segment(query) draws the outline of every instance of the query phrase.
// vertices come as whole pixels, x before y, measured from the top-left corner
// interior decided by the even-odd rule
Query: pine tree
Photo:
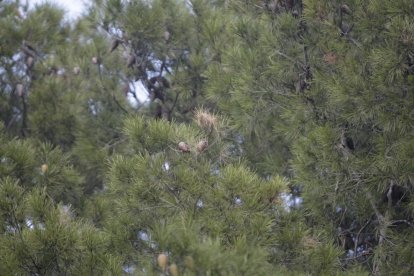
[[[236,145],[226,143],[224,139],[227,131],[224,122],[215,115],[200,109],[195,116],[196,125],[179,125],[165,121],[146,120],[142,117],[134,117],[126,119],[124,131],[128,139],[125,154],[114,156],[111,161],[108,176],[108,185],[99,200],[113,202],[111,210],[106,209],[102,223],[111,233],[114,250],[123,256],[129,266],[154,272],[169,269],[175,264],[181,272],[190,274],[207,273],[232,275],[247,274],[270,274],[272,267],[266,258],[275,247],[275,238],[272,234],[275,229],[275,212],[284,211],[277,196],[286,189],[286,181],[276,176],[268,180],[263,180],[238,160]],[[168,259],[168,265],[157,265],[154,260],[160,256]]]
[[[79,208],[83,183],[82,178],[69,162],[69,157],[57,148],[53,148],[50,144],[40,144],[35,141],[11,139],[3,134],[3,127],[0,136],[0,176],[0,272],[5,275],[19,274],[26,275],[49,275],[56,274],[61,275],[119,273],[121,263],[115,256],[108,254],[109,247],[108,238],[103,232],[97,229],[91,224],[76,218]]]
[[[118,74],[120,63],[115,56],[106,61],[112,65],[102,64],[100,56],[107,51],[108,43],[103,35],[93,34],[87,20],[82,20],[73,25],[63,20],[63,12],[47,3],[16,17],[15,13],[23,10],[17,3],[4,4],[6,17],[2,17],[2,29],[5,33],[4,53],[1,60],[2,72],[2,118],[8,132],[23,137],[32,137],[59,147],[66,151],[73,151],[79,169],[86,175],[89,185],[84,188],[84,192],[90,193],[102,186],[101,169],[105,159],[111,152],[116,139],[123,116],[131,109],[122,91],[123,85]],[[99,58],[99,63],[93,62]]]
[[[121,52],[124,62],[124,76],[127,83],[132,83],[140,82],[149,93],[150,109],[146,113],[153,117],[170,120],[191,121],[191,113],[200,105],[212,107],[211,103],[207,102],[204,96],[206,78],[205,72],[209,63],[220,59],[220,49],[225,43],[223,30],[223,23],[214,8],[223,7],[222,1],[178,1],[172,0],[164,1],[138,1],[126,2],[109,0],[111,1],[94,1],[94,8],[91,16],[98,31],[106,33],[112,43],[110,56]],[[126,92],[136,97],[139,92],[130,89]]]
[[[223,63],[209,68],[209,96],[217,102],[221,110],[230,114],[238,133],[242,134],[248,150],[252,146],[252,164],[265,174],[273,168],[280,169],[276,160],[281,157],[284,162],[291,160],[286,172],[292,176],[303,197],[308,223],[314,233],[324,233],[338,246],[342,248],[341,267],[345,269],[357,264],[365,264],[367,270],[376,275],[395,273],[412,274],[412,241],[412,138],[411,115],[412,105],[412,19],[413,9],[408,0],[385,4],[381,1],[364,2],[360,1],[316,1],[263,1],[258,5],[235,1],[234,7],[239,16],[231,41],[225,51]],[[274,130],[269,140],[269,129]],[[281,143],[274,142],[279,136]]]
[[[398,1],[394,3],[350,1],[346,3],[322,1],[309,1],[305,7],[305,17],[311,27],[320,30],[314,34],[314,49],[320,51],[319,60],[315,58],[314,89],[311,89],[312,97],[318,99],[318,108],[325,116],[307,132],[307,136],[299,140],[297,148],[298,158],[295,162],[299,180],[305,188],[305,199],[318,216],[322,216],[325,220],[332,219],[334,230],[347,254],[344,264],[368,261],[372,266],[373,275],[402,274],[413,273],[412,258],[412,225],[413,214],[410,205],[414,189],[412,181],[413,133],[410,115],[413,105],[412,96],[413,87],[409,80],[413,73],[411,69],[412,57],[413,7],[409,1]]]
[[[220,110],[229,116],[237,139],[241,141],[245,156],[250,166],[256,169],[264,177],[277,173],[281,173],[292,178],[296,173],[289,164],[292,158],[294,142],[301,136],[314,112],[313,106],[317,105],[307,95],[312,79],[310,68],[311,56],[307,44],[307,26],[302,17],[302,6],[300,2],[290,5],[290,0],[283,4],[276,1],[262,1],[258,4],[233,1],[227,14],[234,14],[233,27],[229,29],[228,42],[222,54],[222,63],[212,64],[208,71],[208,97],[216,102]],[[278,233],[281,245],[288,249],[285,254],[278,252],[275,256],[275,263],[296,271],[300,270],[318,274],[332,274],[341,268],[340,257],[342,253],[340,248],[328,231],[319,228],[294,214],[290,214],[279,221],[280,228]],[[300,182],[290,187],[296,195]],[[302,213],[305,217],[310,214]]]
[[[1,223],[0,270],[3,275],[19,274],[36,275],[69,274],[73,275],[94,274],[120,274],[122,262],[109,253],[106,235],[91,224],[79,218],[86,200],[83,193],[89,190],[89,184],[74,166],[74,156],[69,152],[72,148],[84,122],[80,120],[83,114],[91,114],[86,97],[78,97],[82,91],[76,90],[75,72],[71,70],[68,53],[73,45],[82,34],[73,32],[72,26],[63,21],[63,12],[52,5],[46,4],[38,6],[31,11],[17,2],[8,1],[0,4],[2,15],[0,22],[2,33],[1,61],[1,117],[4,124],[0,131],[0,157]],[[104,159],[101,154],[101,164]]]
[[[386,1],[334,1],[318,0],[296,1],[205,1],[138,1],[98,0],[93,2],[88,14],[75,22],[65,22],[63,11],[50,4],[39,5],[31,10],[17,0],[0,2],[0,177],[0,274],[45,275],[205,275],[341,275],[407,275],[413,273],[413,117],[414,11],[410,0]],[[138,102],[138,96],[144,90],[150,94],[147,102]],[[138,92],[139,82],[145,89]]]

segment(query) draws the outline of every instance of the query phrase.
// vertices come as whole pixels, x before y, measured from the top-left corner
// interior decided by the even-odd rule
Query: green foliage
[[[72,22],[64,21],[64,11],[47,2],[31,9],[19,1],[0,1],[0,275],[122,275],[239,275],[413,275],[414,162],[413,101],[414,75],[414,9],[410,0],[386,1],[373,0],[241,1],[172,0],[139,1],[95,0],[86,15]],[[138,101],[146,92],[149,99]]]
[[[231,38],[222,53],[223,63],[209,67],[208,97],[217,102],[219,109],[229,115],[231,123],[243,137],[249,164],[265,175],[275,169],[291,177],[293,182],[301,191],[305,207],[309,212],[307,225],[315,230],[319,224],[333,244],[344,249],[342,257],[335,245],[331,250],[325,241],[320,258],[332,259],[334,263],[341,259],[328,274],[341,267],[367,262],[371,264],[373,274],[378,275],[392,266],[386,260],[401,249],[397,244],[388,249],[385,236],[394,237],[393,227],[401,222],[403,229],[412,229],[412,215],[401,215],[413,193],[411,157],[412,131],[412,84],[407,80],[411,79],[413,59],[409,27],[413,23],[409,16],[413,11],[407,0],[394,3],[351,1],[316,1],[265,1],[257,5],[235,1],[234,9],[238,16],[229,34]]]
[[[5,178],[0,181],[0,192],[2,232],[1,240],[0,255],[2,273],[9,274],[42,274],[46,275],[55,274],[82,274],[95,275],[119,271],[121,267],[115,267],[110,262],[112,257],[107,254],[108,245],[106,236],[86,223],[74,219],[72,211],[68,205],[55,205],[43,188],[26,191],[19,185],[18,181],[14,181],[10,178]]]
[[[242,164],[229,158],[225,161],[219,156],[209,155],[210,151],[220,153],[223,146],[222,138],[215,137],[214,143],[209,142],[207,149],[201,153],[191,141],[197,141],[196,136],[209,137],[200,126],[182,126],[164,121],[144,121],[142,117],[132,117],[125,121],[125,132],[128,138],[127,152],[135,148],[135,154],[114,156],[109,165],[108,184],[102,197],[109,198],[115,204],[102,224],[113,231],[113,235],[117,240],[116,250],[134,260],[135,253],[150,262],[157,250],[171,253],[171,258],[183,261],[186,255],[192,256],[199,267],[199,271],[228,274],[237,274],[257,268],[240,266],[244,259],[238,252],[240,246],[249,252],[248,256],[256,256],[248,250],[265,253],[271,246],[274,213],[278,206],[276,200],[279,194],[286,189],[286,180],[277,177],[264,181]],[[215,258],[234,258],[235,265],[224,269]],[[187,153],[179,149],[179,141],[187,141],[190,149]],[[216,135],[226,132],[218,124],[215,128]],[[215,255],[213,248],[218,246],[223,255],[219,257]],[[139,237],[144,233],[152,238],[148,240]],[[263,258],[260,266],[270,267]],[[198,243],[201,248],[190,249]],[[205,240],[217,241],[211,244]]]
[[[1,158],[0,168],[1,176],[7,176],[19,181],[20,185],[27,189],[43,187],[54,201],[78,206],[82,198],[83,183],[82,178],[70,162],[70,156],[57,148],[53,148],[50,144],[39,144],[28,141],[16,140],[7,141],[5,136],[0,138],[1,144],[0,148]]]

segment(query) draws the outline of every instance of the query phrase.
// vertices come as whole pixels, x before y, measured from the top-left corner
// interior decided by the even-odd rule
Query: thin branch
[[[104,85],[103,82],[103,80],[101,68],[101,64],[99,61],[97,65],[98,69],[98,73],[101,87],[104,91],[108,92],[108,91]],[[117,106],[126,114],[128,114],[128,111],[123,107],[122,106],[116,98],[114,94],[112,92],[111,94],[112,98]]]
[[[10,129],[11,126],[16,122],[18,117],[20,113],[18,114],[14,114],[7,124],[6,129]]]
[[[275,51],[274,52],[274,53],[279,55],[285,58],[295,64],[297,64],[301,66],[301,67],[305,66],[304,64],[285,54],[277,50]],[[271,56],[269,56],[269,59],[271,59]]]
[[[357,257],[357,253],[358,243],[359,237],[361,233],[363,230],[363,228],[364,230],[369,223],[370,223],[371,219],[368,219],[366,223],[363,226],[358,232],[356,236],[356,241],[354,245],[354,256]]]
[[[27,131],[27,123],[28,109],[27,105],[26,98],[23,94],[21,98],[23,107],[22,114],[22,120],[21,133],[23,137],[26,137]]]
[[[304,46],[304,51],[305,65],[308,66],[309,64],[309,59],[308,55],[307,46]]]
[[[391,181],[391,183],[389,189],[387,193],[387,197],[388,201],[387,203],[388,209],[389,211],[392,207],[392,191],[395,184],[394,181]]]
[[[383,221],[384,220],[384,216],[381,214],[376,205],[372,196],[371,192],[368,191],[367,193],[367,197],[375,214],[379,221]]]
[[[166,64],[165,58],[164,58],[161,65],[160,70],[159,77],[162,77],[162,74],[165,67],[166,67],[165,62]]]
[[[406,224],[410,227],[414,228],[414,223],[411,222],[407,220],[393,220],[392,222],[391,220],[391,225],[399,224],[404,223]]]
[[[377,246],[381,249],[385,240],[387,240],[386,234],[390,221],[389,223],[390,210],[392,207],[392,191],[393,187],[395,184],[393,180],[391,180],[391,183],[387,193],[388,202],[387,203],[387,209],[384,216],[381,214],[376,206],[371,193],[368,190],[367,195],[368,199],[379,221],[379,237],[378,244]],[[381,267],[382,263],[384,260],[384,256],[380,255],[378,259],[374,261],[372,274],[375,275],[380,275],[381,273]]]
[[[367,256],[375,254],[371,251],[367,251],[365,252],[360,253],[362,254],[351,256],[353,257],[349,257],[342,259],[346,261],[353,260],[354,260],[363,256]]]
[[[116,98],[115,95],[112,94],[112,97],[117,106],[125,113],[128,114],[128,112],[119,102]]]
[[[178,99],[180,93],[178,92],[177,92],[174,102],[171,108],[170,109],[170,113],[172,113],[177,103]]]

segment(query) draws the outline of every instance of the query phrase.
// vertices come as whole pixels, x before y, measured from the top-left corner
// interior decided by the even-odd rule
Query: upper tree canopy
[[[210,274],[229,275],[316,274],[413,275],[414,205],[413,197],[414,147],[414,7],[411,0],[383,1],[272,0],[254,1],[227,0],[223,1],[144,1],[94,0],[87,15],[72,23],[63,21],[64,12],[50,4],[42,4],[29,11],[20,1],[0,2],[0,274],[73,275],[137,274],[188,275]],[[138,92],[149,94],[146,102],[138,101]],[[298,199],[299,206],[286,198]]]

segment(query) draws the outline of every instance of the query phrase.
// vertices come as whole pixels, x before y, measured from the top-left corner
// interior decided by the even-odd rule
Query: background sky
[[[66,17],[69,19],[75,18],[79,16],[85,11],[87,6],[89,2],[88,0],[28,0],[29,6],[33,8],[36,4],[40,4],[45,2],[54,3],[55,3],[63,8],[66,12]]]

